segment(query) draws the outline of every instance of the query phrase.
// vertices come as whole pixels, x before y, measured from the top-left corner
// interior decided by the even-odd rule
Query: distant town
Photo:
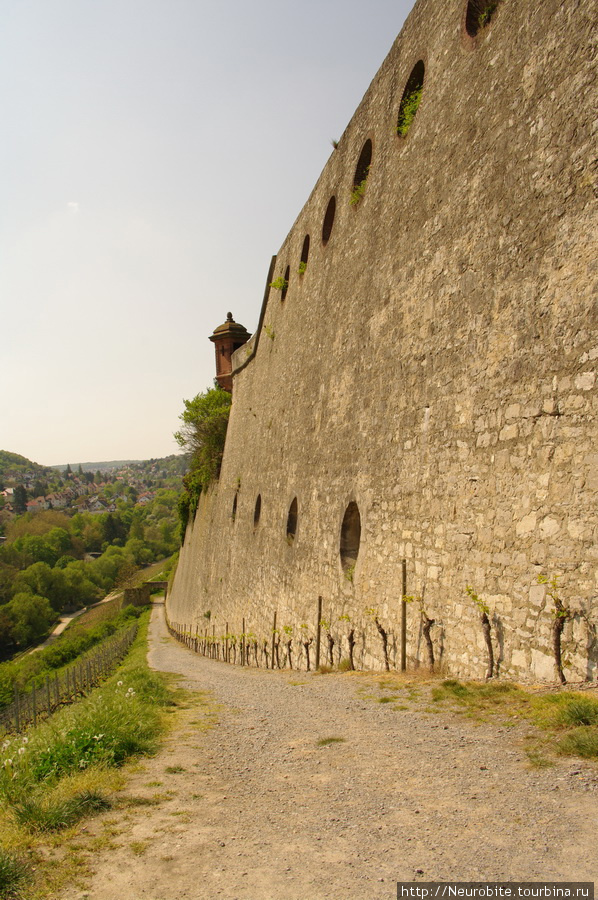
[[[46,510],[63,510],[71,513],[84,512],[94,514],[115,513],[123,504],[143,506],[151,503],[158,491],[165,488],[179,490],[186,463],[184,457],[174,455],[164,458],[145,461],[116,461],[112,463],[94,463],[95,471],[88,464],[70,465],[50,468],[42,466],[14,453],[0,450],[0,537],[10,519],[27,512]]]

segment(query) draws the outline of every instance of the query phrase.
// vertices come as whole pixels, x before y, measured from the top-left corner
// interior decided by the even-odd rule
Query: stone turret
[[[216,364],[216,379],[221,388],[232,393],[232,365],[231,358],[233,353],[247,342],[251,336],[241,324],[235,322],[231,312],[227,312],[227,322],[216,328],[209,339],[215,344]]]

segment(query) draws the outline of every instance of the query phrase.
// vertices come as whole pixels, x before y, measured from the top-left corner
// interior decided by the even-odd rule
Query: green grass
[[[523,692],[517,686],[510,683],[486,683],[482,684],[474,683],[464,684],[454,679],[443,680],[441,685],[432,689],[432,701],[439,702],[448,700],[478,710],[483,710],[503,703],[506,698],[512,698],[515,694],[518,699],[522,699]]]
[[[545,734],[540,751],[536,748],[527,751],[531,762],[535,766],[552,764],[546,753],[578,756],[589,759],[598,759],[598,698],[584,692],[562,691],[534,694],[511,683],[464,683],[450,678],[432,689],[432,700],[437,704],[446,703],[472,718],[481,718],[495,714],[512,720],[529,721]]]
[[[345,742],[345,738],[341,737],[332,736],[324,738],[317,740],[317,746],[328,746],[337,743]]]
[[[23,883],[29,880],[30,874],[26,865],[14,854],[0,847],[0,900],[11,900],[20,896],[19,890]]]
[[[34,855],[39,842],[51,840],[58,848],[67,839],[74,825],[85,817],[111,807],[114,790],[123,786],[118,771],[128,760],[156,753],[167,718],[164,714],[173,704],[172,695],[159,676],[148,668],[146,658],[146,640],[149,615],[145,613],[141,619],[139,632],[129,654],[113,676],[83,700],[62,709],[44,723],[22,735],[13,736],[0,745],[0,839],[6,850],[5,856],[0,859],[0,868],[9,871],[12,848],[28,847]],[[28,889],[32,897],[47,897],[47,884],[55,882],[50,859],[39,853],[33,874],[20,876],[20,890],[30,881]],[[0,900],[12,898],[12,894],[0,891]]]
[[[43,790],[13,802],[12,808],[16,821],[31,831],[36,832],[58,831],[74,824],[84,817],[97,812],[109,809],[111,805],[107,797],[97,791],[89,790],[83,790],[61,800],[53,796],[45,796]]]
[[[589,759],[598,759],[598,728],[585,726],[581,726],[570,731],[558,741],[558,748],[560,752],[566,755],[573,755]]]

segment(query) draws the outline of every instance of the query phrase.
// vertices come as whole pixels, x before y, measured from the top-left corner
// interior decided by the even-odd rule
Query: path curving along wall
[[[468,585],[488,604],[499,673],[518,678],[554,679],[551,600],[537,576],[558,576],[561,595],[574,612],[564,631],[568,678],[596,678],[598,606],[597,264],[592,119],[597,84],[592,56],[596,0],[501,0],[482,23],[481,0],[418,0],[277,255],[272,280],[286,278],[285,290],[269,289],[254,338],[234,356],[234,398],[220,482],[201,501],[194,525],[189,526],[168,608],[171,620],[203,629],[208,619],[215,634],[242,630],[268,637],[276,610],[278,627],[297,636],[313,633],[317,596],[323,597],[323,615],[335,639],[335,663],[346,654],[348,628],[356,629],[356,664],[383,666],[382,642],[374,618],[388,631],[390,662],[398,665],[402,559],[406,560],[408,594],[423,596],[437,655],[445,671],[483,678],[487,659],[479,612],[465,590]],[[409,664],[426,660],[418,603],[408,604]]]

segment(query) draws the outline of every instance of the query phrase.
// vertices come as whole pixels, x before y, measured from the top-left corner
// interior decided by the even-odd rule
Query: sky
[[[213,385],[215,351],[208,337],[229,311],[252,333],[257,325],[270,259],[283,242],[332,151],[331,140],[339,138],[399,32],[414,0],[373,0],[366,6],[355,0],[112,0],[0,0],[0,122],[0,447],[45,465],[166,456],[179,450],[173,438],[184,401]]]

